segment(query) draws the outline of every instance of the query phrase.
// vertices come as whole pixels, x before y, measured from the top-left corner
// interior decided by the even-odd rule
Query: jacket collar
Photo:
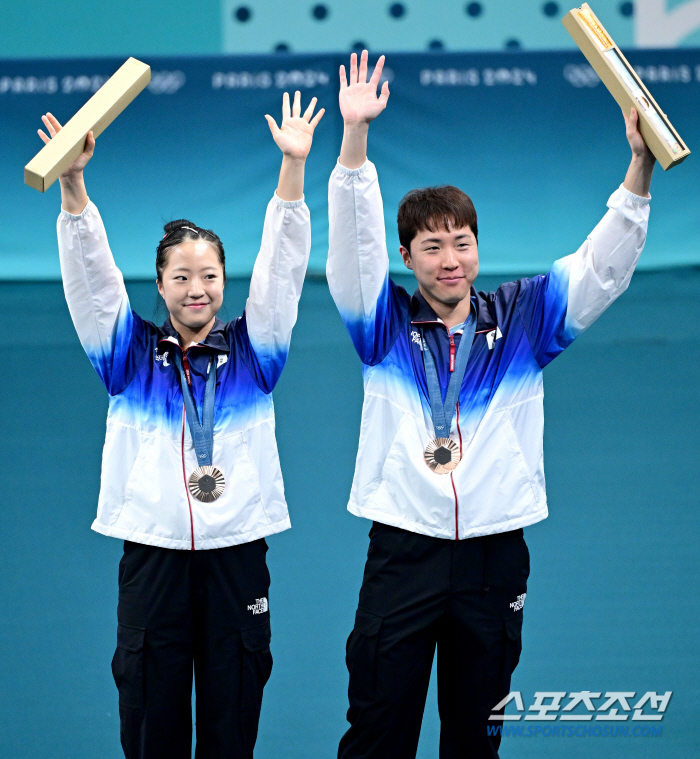
[[[226,324],[217,317],[212,328],[205,339],[201,342],[196,344],[196,347],[205,347],[210,348],[218,352],[229,353],[230,349],[226,337]],[[158,342],[169,342],[179,345],[179,336],[172,324],[169,316],[164,323],[158,330]]]
[[[470,297],[476,309],[477,320],[476,332],[487,332],[496,328],[497,324],[490,311],[488,302],[482,293],[477,292],[472,285],[470,293]],[[428,303],[418,288],[411,299],[411,321],[413,324],[417,323],[442,322],[433,309]]]

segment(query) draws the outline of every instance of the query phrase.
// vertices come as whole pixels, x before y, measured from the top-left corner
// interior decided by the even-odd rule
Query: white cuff
[[[636,205],[648,205],[651,199],[650,193],[647,197],[643,197],[635,194],[630,191],[621,184],[617,191],[624,200],[627,200]]]
[[[292,209],[301,207],[305,203],[305,198],[303,195],[301,199],[293,201],[286,201],[282,199],[278,196],[276,190],[273,196],[277,204],[281,208],[288,208]]]
[[[342,165],[338,159],[336,167],[339,171],[347,176],[358,176],[364,172],[371,164],[370,159],[366,159],[362,166],[355,169],[350,169]]]
[[[68,220],[77,221],[83,219],[92,205],[93,205],[90,199],[81,213],[77,215],[71,214],[61,207],[60,216]]]

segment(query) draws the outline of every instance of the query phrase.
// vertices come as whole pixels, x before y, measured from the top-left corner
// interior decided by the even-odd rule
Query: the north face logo
[[[526,592],[517,596],[516,601],[509,603],[510,608],[514,611],[520,611],[524,606],[525,601],[526,597]]]
[[[262,614],[268,611],[268,602],[267,598],[263,597],[255,600],[257,601],[253,604],[248,605],[247,610],[252,612],[254,614]]]

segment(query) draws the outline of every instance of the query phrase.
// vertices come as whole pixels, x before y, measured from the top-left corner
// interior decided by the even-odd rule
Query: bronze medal
[[[218,499],[225,492],[225,479],[220,470],[213,466],[202,466],[194,470],[190,476],[188,482],[188,488],[193,497],[202,502],[209,503]]]
[[[437,438],[430,441],[426,447],[424,454],[424,458],[427,465],[431,470],[437,474],[447,474],[454,470],[460,462],[461,458],[459,447],[454,441],[449,438]]]
[[[458,407],[459,394],[464,378],[476,327],[476,318],[473,311],[467,320],[461,325],[462,335],[456,355],[451,351],[449,382],[443,399],[439,378],[434,358],[421,329],[421,347],[435,438],[430,441],[424,450],[424,461],[434,474],[446,474],[452,472],[458,465],[461,459],[461,443],[459,447],[449,436],[455,411]]]

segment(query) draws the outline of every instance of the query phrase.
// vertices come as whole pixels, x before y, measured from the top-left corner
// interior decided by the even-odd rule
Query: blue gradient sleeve
[[[650,199],[637,196],[621,185],[611,196],[607,204],[609,209],[576,252],[556,261],[548,275],[522,281],[518,305],[522,321],[536,359],[540,367],[544,367],[586,329],[626,290],[645,244]]]
[[[112,339],[97,347],[84,346],[88,357],[111,396],[118,395],[128,386],[134,377],[149,347],[155,328],[130,309],[127,302],[115,325]]]
[[[229,345],[241,358],[248,369],[258,387],[267,395],[272,392],[280,377],[288,356],[288,346],[267,347],[265,350],[255,349],[249,337],[246,312],[229,326]]]
[[[542,368],[549,363],[573,342],[578,333],[571,325],[567,325],[566,318],[568,302],[570,259],[565,258],[556,261],[550,272],[545,275],[522,281],[518,302],[518,312],[538,365]]]
[[[372,312],[368,315],[339,309],[344,323],[349,333],[358,354],[365,365],[372,366],[381,363],[391,350],[401,329],[409,315],[410,309],[410,297],[405,289],[395,284],[387,275]]]

